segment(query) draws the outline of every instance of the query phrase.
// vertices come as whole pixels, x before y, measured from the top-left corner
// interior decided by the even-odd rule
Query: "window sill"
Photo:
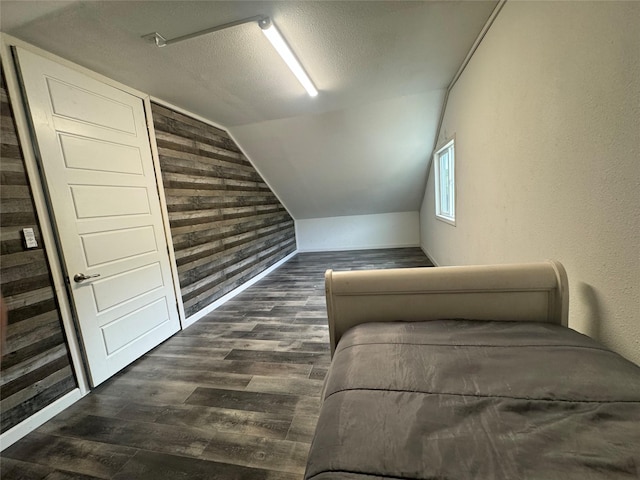
[[[455,227],[456,226],[456,222],[455,219],[452,219],[447,217],[441,216],[436,214],[436,219],[453,226]]]

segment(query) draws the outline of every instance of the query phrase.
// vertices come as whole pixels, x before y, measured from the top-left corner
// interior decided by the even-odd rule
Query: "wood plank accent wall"
[[[4,432],[77,387],[49,269],[31,193],[5,83],[3,71],[0,84],[0,288],[9,310],[6,349],[0,368],[0,431]],[[22,244],[21,229],[29,226],[35,230],[39,248],[26,250]]]
[[[152,103],[152,112],[178,270],[182,297],[187,318],[274,264],[296,249],[294,221],[248,160],[226,132],[160,105]]]

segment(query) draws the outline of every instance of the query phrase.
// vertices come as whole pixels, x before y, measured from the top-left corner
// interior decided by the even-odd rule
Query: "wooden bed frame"
[[[443,319],[458,319],[547,322],[567,326],[569,294],[565,268],[557,260],[538,263],[474,266],[436,267],[336,272],[328,269],[325,274],[326,295],[332,356],[341,337],[350,327],[366,322],[399,321],[421,321]]]

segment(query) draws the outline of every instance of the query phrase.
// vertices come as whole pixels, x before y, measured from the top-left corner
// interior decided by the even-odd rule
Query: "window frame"
[[[436,150],[433,157],[435,177],[435,214],[437,219],[454,226],[456,225],[456,193],[455,170],[455,136],[446,141],[446,143]],[[449,152],[449,157],[448,161],[449,167],[449,183],[450,196],[449,206],[452,213],[443,212],[441,201],[441,185],[442,181],[440,168],[441,158],[444,152]]]

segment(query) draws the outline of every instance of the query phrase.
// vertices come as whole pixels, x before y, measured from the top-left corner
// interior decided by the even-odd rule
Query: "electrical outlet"
[[[26,249],[30,249],[37,248],[38,246],[33,228],[23,228],[22,232],[23,234],[24,244]]]

